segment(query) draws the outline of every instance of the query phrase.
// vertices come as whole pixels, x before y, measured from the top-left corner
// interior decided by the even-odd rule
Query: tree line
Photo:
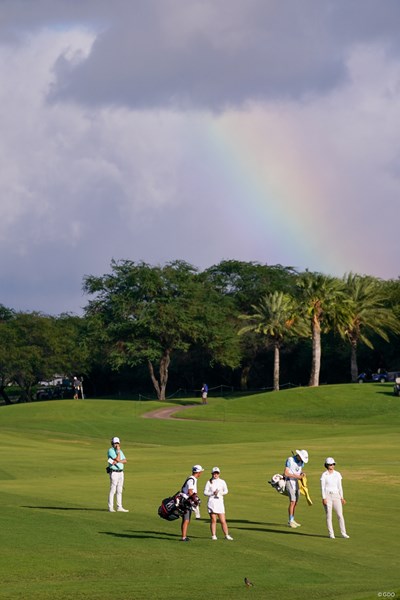
[[[206,380],[225,383],[240,390],[270,386],[279,391],[282,374],[302,385],[319,386],[322,374],[326,382],[357,381],[361,356],[362,368],[389,368],[400,370],[400,280],[383,280],[372,276],[349,273],[340,278],[309,271],[299,272],[292,267],[228,260],[201,271],[185,261],[173,261],[162,266],[124,260],[111,262],[109,274],[84,277],[83,289],[89,298],[82,317],[66,314],[51,316],[35,312],[17,312],[0,304],[0,393],[6,403],[11,402],[6,391],[11,382],[20,389],[22,401],[31,401],[35,386],[39,381],[52,379],[57,372],[72,377],[77,374],[86,378],[86,388],[98,395],[126,387],[147,386],[146,378],[160,401],[166,399],[168,383],[192,390]]]

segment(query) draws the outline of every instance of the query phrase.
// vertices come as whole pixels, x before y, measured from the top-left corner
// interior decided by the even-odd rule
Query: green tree
[[[341,336],[351,345],[351,363],[350,368],[352,381],[356,383],[358,374],[357,353],[358,346],[361,342],[373,350],[373,344],[371,340],[371,334],[375,334],[389,342],[388,332],[400,334],[399,320],[391,307],[386,306],[389,297],[381,281],[373,277],[349,273],[344,278],[345,288],[344,288],[347,299],[345,314],[345,320],[340,323],[338,328]]]
[[[299,301],[303,308],[304,316],[308,321],[311,332],[312,342],[312,362],[309,382],[309,386],[318,386],[321,364],[322,347],[321,344],[321,333],[326,332],[333,328],[337,323],[343,319],[345,299],[344,284],[340,279],[319,273],[305,272],[298,277],[297,285],[300,293],[299,297]]]
[[[38,381],[51,378],[57,371],[56,352],[56,339],[54,335],[53,318],[35,312],[29,313],[18,312],[4,324],[2,333],[7,340],[7,354],[4,363],[10,378],[18,385],[21,391],[21,400],[28,402],[32,400],[32,391],[34,386]]]
[[[194,267],[183,261],[175,261],[162,267],[129,261],[111,262],[111,273],[100,277],[90,276],[84,279],[84,291],[95,296],[87,306],[86,313],[90,320],[92,330],[97,332],[98,339],[108,353],[114,369],[146,363],[158,400],[165,400],[169,366],[173,352],[180,351],[187,352],[193,343],[199,344],[209,352],[214,361],[233,367],[239,362],[238,346],[231,314],[231,306],[198,272]]]
[[[380,280],[384,293],[387,298],[386,306],[389,306],[393,311],[396,317],[400,320],[400,277],[396,279]]]
[[[83,351],[84,343],[78,339],[82,326],[82,319],[65,315],[58,317],[49,316],[36,312],[27,313],[21,312],[11,313],[8,319],[0,320],[0,338],[2,342],[0,350],[0,375],[3,385],[13,382],[21,389],[21,400],[27,402],[31,401],[34,387],[40,380],[51,380],[57,373],[68,374],[74,372],[75,366],[79,364],[80,372],[87,367],[88,354],[87,350]],[[4,400],[8,403],[6,398],[3,393]]]
[[[290,293],[294,288],[297,274],[293,267],[284,267],[280,265],[269,265],[256,262],[247,262],[235,260],[226,260],[205,270],[203,275],[223,296],[231,299],[233,308],[236,318],[241,314],[248,313],[253,305],[258,305],[262,298],[275,291]],[[241,363],[240,372],[240,385],[242,390],[246,390],[248,386],[248,380],[250,372],[256,358],[262,350],[264,345],[259,335],[250,331],[240,338]]]
[[[1,339],[0,348],[0,394],[3,398],[6,404],[11,404],[11,401],[7,393],[7,388],[8,384],[12,383],[12,374],[9,367],[10,367],[8,357],[9,357],[10,339],[9,328],[6,324],[15,317],[15,311],[6,307],[0,304],[0,341]]]
[[[71,381],[75,375],[81,377],[88,374],[92,362],[90,342],[88,338],[88,324],[85,318],[67,313],[63,313],[53,319],[54,335],[54,346],[56,354],[57,372],[65,374]]]
[[[304,323],[299,317],[299,310],[294,298],[290,295],[283,292],[276,291],[265,296],[258,305],[253,305],[254,312],[249,315],[241,315],[239,318],[253,322],[239,330],[239,336],[251,332],[260,334],[265,338],[267,342],[272,344],[274,351],[274,363],[273,384],[275,392],[279,390],[280,367],[280,350],[283,343],[289,339],[298,336],[306,336],[308,331]]]
[[[274,291],[281,291],[290,293],[295,286],[297,274],[293,267],[285,267],[281,265],[272,265],[262,264],[255,262],[247,262],[235,260],[226,260],[205,270],[204,275],[213,285],[213,286],[225,296],[231,297],[239,312],[243,313],[249,310],[250,306],[259,302],[262,297]]]

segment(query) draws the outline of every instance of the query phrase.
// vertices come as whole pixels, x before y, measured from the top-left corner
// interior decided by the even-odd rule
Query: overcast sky
[[[36,310],[51,314],[79,313],[89,299],[82,294],[83,276],[109,273],[111,259],[127,259],[157,264],[181,258],[202,269],[229,258],[308,269],[340,276],[349,271],[390,279],[400,276],[400,32],[400,2],[396,0],[113,0],[0,0],[0,304],[19,310]]]

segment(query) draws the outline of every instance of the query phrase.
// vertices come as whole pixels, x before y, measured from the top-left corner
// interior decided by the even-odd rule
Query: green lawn
[[[197,405],[178,414],[183,420],[144,420],[140,414],[161,406],[156,402],[91,400],[47,402],[0,407],[0,423],[4,452],[0,470],[2,506],[0,521],[2,540],[2,582],[0,598],[10,600],[108,599],[129,600],[227,598],[290,599],[363,600],[400,596],[398,517],[400,401],[392,395],[390,383],[303,388],[233,399],[210,398],[208,406]],[[211,542],[204,500],[201,520],[190,523],[191,544],[179,543],[179,522],[164,522],[156,515],[160,499],[178,490],[194,463],[200,463],[207,469],[198,483],[201,494],[211,467],[218,464],[231,492],[226,498],[227,518],[235,542]],[[311,458],[306,471],[314,504],[311,508],[302,497],[295,517],[303,526],[293,531],[287,527],[287,499],[277,494],[266,482],[274,472],[282,472],[287,455],[298,447],[307,449]],[[319,478],[327,455],[333,455],[344,478],[345,514],[350,540],[328,538],[319,490]],[[107,448],[112,435],[120,435],[127,459],[124,505],[131,510],[128,514],[107,512],[108,478],[105,472]],[[246,575],[256,585],[248,590],[242,581]]]

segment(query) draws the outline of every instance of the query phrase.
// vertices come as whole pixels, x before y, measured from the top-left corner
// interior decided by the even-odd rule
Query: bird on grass
[[[244,581],[245,585],[248,587],[252,587],[254,584],[246,577],[245,576]]]

